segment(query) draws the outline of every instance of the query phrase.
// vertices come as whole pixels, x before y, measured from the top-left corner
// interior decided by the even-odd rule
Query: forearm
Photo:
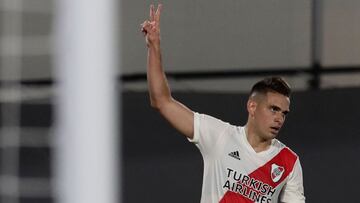
[[[148,48],[147,69],[147,77],[151,106],[157,109],[166,120],[178,130],[182,133],[189,138],[193,137],[193,128],[194,115],[192,111],[182,104],[172,98],[169,86],[162,65],[161,53],[160,44],[160,14],[162,6],[161,7],[161,3],[155,13],[153,4],[150,7],[150,21],[145,21],[142,25],[141,31],[143,32],[146,39],[146,43]]]
[[[148,50],[147,79],[151,105],[155,108],[160,108],[162,104],[163,103],[171,100],[171,94],[169,86],[164,72],[162,66],[161,52],[160,43],[156,43],[156,45],[153,45],[149,46]]]

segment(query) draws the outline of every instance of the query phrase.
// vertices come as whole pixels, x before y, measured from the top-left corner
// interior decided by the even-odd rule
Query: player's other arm
[[[150,98],[151,106],[159,111],[166,120],[170,122],[170,124],[187,137],[191,139],[193,138],[194,125],[193,123],[194,117],[194,113],[188,108],[176,100],[171,96],[171,92],[162,66],[161,52],[160,41],[160,17],[162,6],[163,5],[159,5],[155,13],[153,4],[150,7],[150,19],[146,21],[142,24],[142,31],[145,37],[148,49],[147,64],[147,74],[148,86]]]
[[[302,168],[299,159],[296,160],[293,170],[289,175],[289,177],[280,195],[280,202],[283,203],[305,203],[304,189],[303,184],[303,179]]]

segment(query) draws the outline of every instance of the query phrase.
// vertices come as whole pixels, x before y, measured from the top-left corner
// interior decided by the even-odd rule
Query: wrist
[[[151,42],[148,46],[148,49],[155,51],[160,51],[160,41],[152,43]]]

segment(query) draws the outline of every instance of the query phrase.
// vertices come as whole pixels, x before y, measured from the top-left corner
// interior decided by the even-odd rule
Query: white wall
[[[198,71],[245,68],[267,68],[306,66],[310,64],[311,18],[311,9],[312,1],[308,0],[289,1],[283,0],[225,0],[221,1],[209,0],[168,0],[162,2],[164,6],[162,18],[162,43],[164,55],[164,63],[167,71]],[[360,65],[360,25],[357,21],[360,17],[360,2],[356,0],[317,0],[321,6],[320,36],[323,38],[320,42],[322,64],[326,66],[345,65]],[[23,22],[22,79],[48,79],[52,77],[52,67],[51,52],[52,34],[51,23],[54,15],[51,0],[32,0],[23,2]],[[145,73],[146,51],[144,40],[139,26],[148,16],[149,5],[159,1],[139,0],[120,0],[122,21],[118,26],[122,28],[121,49],[123,73]],[[343,78],[355,74],[347,74],[339,76],[322,76],[323,86],[328,87],[342,85]],[[11,35],[4,30],[4,18],[0,18],[0,30],[1,40],[7,40],[6,36]],[[217,85],[220,80],[192,82],[186,85],[195,87],[200,84],[216,82]],[[302,87],[309,78],[302,76],[293,80]],[[0,11],[1,17],[10,11],[0,3]],[[0,60],[11,60],[11,56],[0,53]],[[351,85],[353,79],[348,79],[345,86]],[[228,86],[229,81],[224,81],[224,87]],[[237,80],[233,86],[241,86]],[[223,89],[221,81],[218,88]],[[2,47],[5,41],[0,41]]]
[[[323,48],[322,61],[324,66],[349,65],[360,65],[360,22],[359,24],[360,16],[360,1],[356,0],[328,0],[322,1],[323,7],[323,44]]]
[[[247,68],[282,67],[286,68],[298,66],[310,66],[310,44],[311,2],[306,0],[295,1],[277,0],[266,1],[260,0],[230,0],[218,1],[212,0],[202,1],[184,0],[180,1],[170,0],[165,2],[161,21],[162,25],[162,43],[165,68],[169,71],[198,71]],[[147,18],[149,2],[124,0],[122,9],[123,22],[122,26],[124,31],[122,51],[123,57],[123,69],[125,73],[132,73],[145,72],[146,49],[143,38],[139,30],[139,24]]]

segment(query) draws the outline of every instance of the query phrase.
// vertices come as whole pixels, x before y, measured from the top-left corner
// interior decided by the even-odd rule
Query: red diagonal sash
[[[292,170],[297,159],[297,156],[291,151],[286,147],[285,146],[278,154],[265,164],[254,171],[248,175],[249,177],[267,184],[273,188],[274,188],[280,184],[289,174]],[[254,201],[238,193],[231,191],[227,191],[219,203],[253,203]],[[273,181],[271,177],[271,168],[272,164],[275,164],[279,166],[284,167],[285,170],[282,175],[280,179],[276,182]]]

